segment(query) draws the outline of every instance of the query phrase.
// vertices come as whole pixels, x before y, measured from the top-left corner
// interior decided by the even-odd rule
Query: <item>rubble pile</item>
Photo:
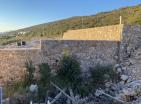
[[[107,96],[108,98],[108,100],[112,100],[113,101],[117,103],[115,104],[121,104],[119,103],[126,104],[141,104],[141,80],[138,80],[131,77],[133,76],[129,76],[125,74],[124,66],[123,68],[122,65],[118,64],[116,66],[115,64],[114,71],[115,69],[118,74],[119,72],[120,78],[120,79],[118,83],[106,82],[105,85],[105,89],[100,91],[104,92],[100,94],[101,93],[96,93],[96,97],[97,96],[102,100],[104,99],[99,97],[101,96]],[[97,103],[100,104],[112,104],[107,102],[105,103]]]

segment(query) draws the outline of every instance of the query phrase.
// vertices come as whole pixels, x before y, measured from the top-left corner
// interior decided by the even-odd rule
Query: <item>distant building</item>
[[[23,35],[27,33],[25,32],[18,32],[18,34],[22,34]]]
[[[17,46],[26,46],[26,41],[19,41],[18,43],[17,41]]]

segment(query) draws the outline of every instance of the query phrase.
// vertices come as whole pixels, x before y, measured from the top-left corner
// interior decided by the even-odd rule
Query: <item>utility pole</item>
[[[120,26],[122,23],[122,16],[120,16]]]
[[[45,23],[43,26],[43,36],[45,36]]]
[[[122,32],[120,32],[119,36],[120,34],[120,39],[117,43],[117,58],[118,56],[117,62],[119,65],[120,61],[120,49],[122,37]],[[122,24],[122,16],[120,16],[119,26],[123,25]]]
[[[122,16],[120,16],[120,25],[122,25]],[[120,31],[120,40],[122,40],[122,33]]]
[[[84,21],[82,16],[81,20],[82,22],[82,30],[84,27],[84,22],[82,21]]]

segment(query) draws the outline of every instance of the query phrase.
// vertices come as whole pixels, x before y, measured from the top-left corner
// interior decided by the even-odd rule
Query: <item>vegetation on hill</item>
[[[141,24],[141,17],[140,19],[141,11],[141,5],[136,5],[138,6],[127,7],[116,10],[111,11],[109,12],[105,12],[99,13],[95,15],[87,16],[82,16],[74,17],[58,21],[42,24],[34,26],[27,28],[22,29],[15,31],[5,33],[9,36],[10,35],[12,39],[12,42],[11,39],[5,39],[4,37],[3,41],[0,42],[0,44],[10,43],[17,40],[22,39],[31,39],[36,37],[51,38],[55,38],[62,37],[63,33],[67,31],[68,30],[84,28],[88,28],[100,26],[113,25],[118,24],[119,22],[119,16],[122,16],[122,23],[127,24]],[[23,34],[19,34],[21,32],[26,32]],[[18,39],[17,39],[16,35],[17,36],[18,35]]]

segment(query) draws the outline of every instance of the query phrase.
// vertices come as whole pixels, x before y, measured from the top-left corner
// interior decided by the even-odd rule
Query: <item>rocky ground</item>
[[[135,79],[130,76],[126,75],[124,72],[124,70],[120,64],[116,64],[118,65],[115,65],[114,70],[116,70],[120,75],[120,81],[118,83],[106,82],[105,85],[105,89],[102,89],[104,90],[98,89],[95,94],[96,95],[91,95],[86,98],[82,99],[81,100],[83,101],[77,104],[141,104],[141,80],[139,80]],[[77,101],[80,100],[79,98]]]

